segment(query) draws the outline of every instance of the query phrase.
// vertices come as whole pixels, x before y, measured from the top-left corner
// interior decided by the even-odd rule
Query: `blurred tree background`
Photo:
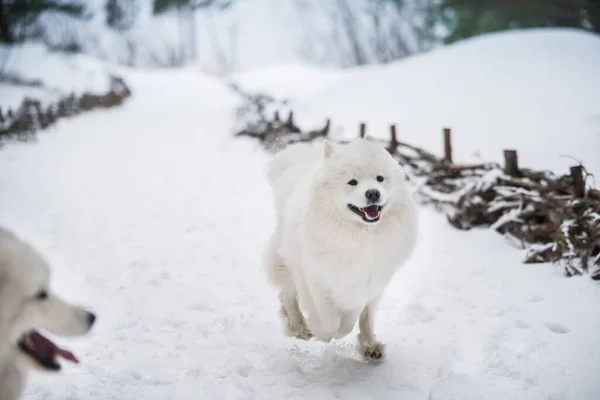
[[[450,43],[486,33],[521,28],[550,27],[565,27],[582,29],[600,33],[600,0],[442,0],[429,3],[427,11],[429,26],[439,22],[448,29],[447,33],[441,38],[444,43]]]
[[[139,5],[137,0],[106,0],[105,9],[106,17],[105,21],[107,26],[117,31],[126,31],[131,28],[132,28],[139,13]]]
[[[43,14],[50,13],[61,14],[76,19],[87,19],[92,16],[87,12],[84,1],[36,0],[0,0],[0,43],[14,44],[23,42],[32,39],[37,39],[43,37],[43,30],[38,24],[39,19]]]
[[[296,11],[296,17],[303,29],[300,39],[314,58],[329,58],[339,65],[346,66],[388,62],[426,51],[437,45],[452,43],[485,33],[527,28],[550,27],[565,27],[600,33],[600,0],[280,0],[273,1],[271,7],[276,7],[284,2],[300,4]],[[0,0],[0,44],[12,45],[32,40],[40,40],[53,50],[72,52],[81,51],[109,59],[111,54],[119,52],[118,61],[132,66],[163,57],[154,64],[177,65],[196,60],[198,23],[195,17],[198,12],[225,11],[242,2],[234,0]],[[158,20],[164,16],[172,18],[174,30],[169,37],[173,38],[164,54],[149,54],[144,61],[140,61],[139,51],[149,43],[162,41],[167,35],[156,35],[154,31],[134,31],[140,20]],[[227,50],[216,32],[219,27],[210,19],[206,19],[202,28],[209,33],[212,50],[221,64],[234,63],[236,49]],[[316,14],[328,21],[319,27],[313,24]],[[111,35],[117,39],[109,45],[106,37]],[[121,50],[114,44],[121,40]],[[312,14],[302,12],[310,9]]]

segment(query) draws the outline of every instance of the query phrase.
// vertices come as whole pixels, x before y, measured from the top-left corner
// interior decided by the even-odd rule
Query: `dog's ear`
[[[334,154],[335,150],[335,144],[332,142],[328,140],[324,140],[323,144],[324,146],[324,154],[326,158],[328,158],[332,156]]]

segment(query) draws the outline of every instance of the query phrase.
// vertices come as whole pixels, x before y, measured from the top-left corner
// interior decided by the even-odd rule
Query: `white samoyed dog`
[[[396,271],[411,257],[416,245],[418,225],[418,208],[408,184],[403,169],[384,147],[371,138],[359,138],[345,144],[335,144],[327,140],[318,144],[294,144],[276,154],[270,164],[267,176],[275,197],[276,227],[264,254],[264,261],[270,281],[278,288],[282,315],[286,323],[286,335],[306,340],[312,337],[325,342],[344,337],[350,333],[358,320],[359,329],[357,349],[367,361],[381,362],[385,357],[385,345],[376,340],[373,327],[377,303]],[[307,313],[306,320],[301,309]]]
[[[78,363],[77,358],[70,352],[59,347],[37,330],[42,329],[60,336],[78,336],[89,332],[97,318],[94,314],[63,300],[50,289],[50,273],[48,263],[34,248],[11,232],[0,227],[0,400],[15,400],[20,398],[23,391],[28,368],[32,368],[47,371],[58,371],[62,368],[58,362],[59,357]]]

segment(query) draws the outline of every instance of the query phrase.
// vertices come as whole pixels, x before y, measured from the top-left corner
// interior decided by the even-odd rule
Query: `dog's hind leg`
[[[299,306],[296,292],[286,292],[282,291],[279,296],[281,303],[281,313],[286,322],[286,335],[298,338],[299,339],[308,340],[313,336],[307,327],[306,322]]]
[[[376,299],[369,303],[363,310],[359,318],[359,330],[357,345],[358,350],[366,361],[377,362],[382,362],[385,358],[386,346],[383,344],[377,341],[374,332],[374,316],[378,299]]]
[[[264,260],[268,275],[272,283],[280,289],[279,297],[281,305],[280,313],[284,320],[286,326],[285,333],[288,336],[294,337],[305,340],[311,339],[312,335],[306,326],[306,322],[298,303],[297,292],[296,286],[290,270],[284,263],[282,259],[276,251],[275,243],[275,239],[272,238],[264,255]]]

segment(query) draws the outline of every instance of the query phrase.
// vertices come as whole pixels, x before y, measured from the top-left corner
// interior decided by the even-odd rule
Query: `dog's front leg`
[[[335,336],[340,327],[341,321],[341,316],[335,305],[325,293],[318,293],[312,298],[315,302],[318,312],[320,331],[321,337],[317,339],[328,342]]]
[[[374,332],[374,317],[378,299],[376,299],[369,303],[363,310],[359,318],[359,329],[357,349],[366,360],[374,362],[380,362],[384,360],[386,347],[385,345],[377,341]]]
[[[296,278],[296,285],[298,296],[299,305],[307,312],[306,323],[308,329],[317,340],[328,341],[322,332],[320,326],[319,312],[307,284],[306,280],[302,274],[298,274]]]
[[[341,313],[341,321],[340,326],[334,337],[336,339],[340,339],[344,337],[350,333],[354,327],[360,315],[362,310],[358,308],[358,310],[345,311]]]
[[[304,281],[305,285],[302,291],[306,293],[306,307],[308,311],[307,326],[317,340],[328,342],[332,339],[340,327],[341,319],[339,311],[326,292],[325,292],[310,282]]]

